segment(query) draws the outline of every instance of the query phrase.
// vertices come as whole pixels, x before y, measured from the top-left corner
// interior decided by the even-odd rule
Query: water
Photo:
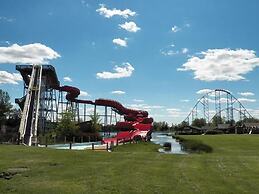
[[[99,132],[100,136],[107,138],[108,137],[115,137],[117,134],[117,132],[108,132],[110,133],[106,132]]]
[[[158,151],[162,153],[180,154],[185,154],[187,153],[183,151],[179,142],[175,141],[177,140],[171,137],[173,136],[168,135],[167,133],[157,132],[153,132],[151,142],[156,143],[154,144],[158,144],[162,146],[163,146],[165,142],[171,143],[171,150],[165,151],[164,148],[160,148]]]
[[[171,150],[167,151],[164,150],[164,148],[160,148],[158,151],[162,153],[181,154],[186,154],[186,152],[182,151],[181,146],[178,142],[166,133],[157,132],[153,132],[151,142],[163,146],[165,142],[171,143]],[[100,148],[105,149],[105,146],[107,145],[102,145],[100,140],[99,142],[93,142],[77,143],[72,144],[72,150],[77,150],[92,149],[92,144],[94,143],[94,147],[97,149]],[[56,144],[54,145],[48,145],[49,148],[58,149],[68,149],[70,148],[70,144]],[[118,133],[114,132],[111,132],[110,137],[113,136],[114,136]],[[99,135],[103,135],[104,137],[104,133]],[[45,147],[43,144],[41,147]]]
[[[103,144],[102,146],[101,141],[97,141],[97,142],[93,142],[77,143],[73,143],[72,146],[72,150],[79,150],[92,149],[92,144],[94,143],[94,148],[97,149],[106,149],[106,145]],[[70,144],[57,144],[53,145],[48,145],[49,148],[58,149],[70,149]],[[100,134],[101,136],[106,138],[109,137],[113,137],[117,135],[117,132],[111,132],[108,134],[109,133],[100,132]],[[42,147],[46,147],[43,145],[39,146]]]
[[[92,143],[94,143],[94,147],[96,148],[101,147],[103,147],[103,144],[102,146],[100,141],[98,142],[94,142],[78,143],[73,143],[72,146],[72,150],[77,150],[92,149]],[[70,144],[56,144],[54,145],[48,145],[49,148],[60,149],[68,149],[70,148]],[[44,147],[43,145],[42,147]]]

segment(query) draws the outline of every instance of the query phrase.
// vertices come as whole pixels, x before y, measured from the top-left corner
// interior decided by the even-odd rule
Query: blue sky
[[[101,98],[108,98],[118,100],[129,107],[147,109],[156,121],[166,120],[170,123],[177,123],[182,121],[201,95],[196,93],[200,90],[220,88],[229,90],[238,98],[242,98],[244,106],[248,108],[254,116],[259,116],[259,109],[257,84],[259,80],[259,58],[259,35],[258,11],[259,5],[258,0],[226,0],[195,0],[162,0],[124,0],[120,1],[92,0],[52,0],[38,1],[22,0],[18,1],[10,0],[1,0],[0,5],[0,68],[0,88],[8,91],[13,99],[21,96],[23,85],[15,71],[15,64],[30,63],[28,56],[22,58],[19,49],[31,54],[32,62],[47,63],[54,65],[61,83],[78,87],[85,92],[82,98],[94,99]],[[63,77],[68,77],[66,82]]]

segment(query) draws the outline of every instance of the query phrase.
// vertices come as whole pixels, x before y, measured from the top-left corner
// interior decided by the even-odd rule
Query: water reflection
[[[171,143],[171,150],[165,150],[164,148],[160,148],[158,151],[163,153],[180,154],[185,154],[187,153],[183,151],[179,142],[176,141],[176,139],[172,138],[172,136],[167,133],[155,132],[153,132],[151,141],[156,144],[158,144],[162,146],[165,144],[163,143]]]

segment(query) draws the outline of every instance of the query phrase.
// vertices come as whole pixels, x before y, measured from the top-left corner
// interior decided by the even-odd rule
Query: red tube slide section
[[[94,102],[89,100],[81,100],[76,98],[80,95],[80,91],[78,88],[70,86],[62,86],[58,88],[61,91],[67,92],[66,99],[69,101],[78,103],[89,104],[100,106],[105,106],[114,108],[120,115],[124,115],[125,122],[117,122],[115,126],[119,129],[128,129],[128,131],[122,131],[117,134],[118,135],[113,138],[107,138],[103,140],[103,143],[119,142],[127,141],[138,138],[146,139],[148,134],[151,132],[152,125],[153,119],[148,117],[148,112],[146,111],[130,109],[125,107],[120,103],[116,101],[112,100],[104,99],[96,99]]]

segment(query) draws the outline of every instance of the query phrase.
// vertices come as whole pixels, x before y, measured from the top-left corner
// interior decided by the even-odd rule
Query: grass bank
[[[115,149],[113,153],[86,151],[56,150],[48,148],[39,148],[29,147],[0,145],[0,172],[17,172],[10,179],[0,178],[0,193],[108,193],[200,193],[259,193],[259,136],[255,135],[217,135],[213,136],[184,136],[185,139],[201,142],[213,148],[213,152],[209,154],[196,154],[180,155],[162,154],[157,152],[158,146],[150,143],[144,143],[127,145],[123,145]]]

